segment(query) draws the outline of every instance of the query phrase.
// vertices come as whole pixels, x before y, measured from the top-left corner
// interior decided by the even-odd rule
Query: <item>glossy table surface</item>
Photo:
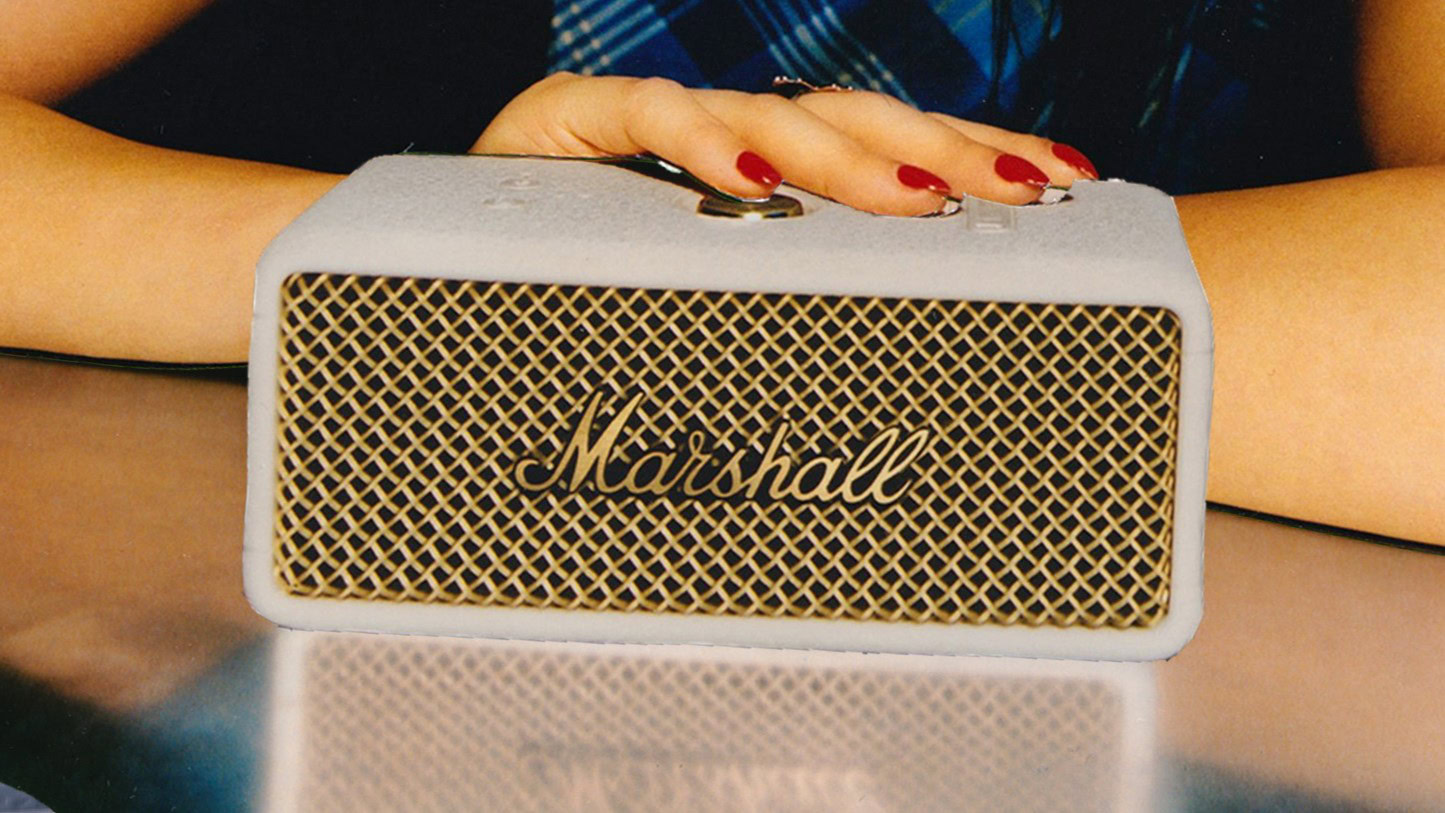
[[[238,375],[160,373],[0,356],[0,765],[0,780],[59,810],[812,810],[1445,809],[1445,556],[1215,511],[1207,517],[1205,619],[1193,643],[1168,663],[1132,665],[707,649],[530,644],[284,632],[252,613],[241,592],[240,547],[245,469],[245,385]]]

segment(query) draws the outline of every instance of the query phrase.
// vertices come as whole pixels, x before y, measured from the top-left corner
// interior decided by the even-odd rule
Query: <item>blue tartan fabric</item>
[[[670,77],[690,86],[764,91],[779,74],[819,84],[835,83],[886,92],[921,108],[1051,136],[1049,103],[1033,111],[1014,110],[1022,70],[1060,26],[1049,0],[1014,0],[1010,44],[995,83],[992,37],[993,5],[989,0],[554,0],[550,68],[588,74]],[[1146,154],[1129,155],[1128,166],[1100,166],[1108,174],[1121,174],[1177,193],[1244,184],[1260,175],[1239,132],[1250,85],[1194,38],[1186,40],[1164,102],[1148,126],[1153,139]],[[1271,8],[1277,0],[1254,0],[1243,5],[1231,0],[1202,0],[1195,9],[1206,20],[1221,7]]]
[[[555,0],[551,68],[586,74],[666,76],[692,86],[760,91],[768,89],[774,76],[781,75],[886,92],[921,108],[970,115],[982,106],[992,80],[991,14],[988,0]],[[1007,104],[1015,87],[1020,54],[1032,53],[1041,41],[1046,23],[1043,0],[1018,4],[1015,14],[1017,44],[1000,75],[1000,100]]]
[[[1362,170],[1366,160],[1351,99],[1352,0],[1180,0],[1133,36],[1154,38],[1179,50],[1156,64],[1138,63],[1128,38],[1116,39],[1095,66],[1103,69],[1090,79],[1112,100],[1138,89],[1138,119],[1047,96],[1055,68],[1041,53],[1063,36],[1059,0],[1012,0],[1005,19],[997,20],[994,0],[553,0],[551,69],[578,73],[670,77],[690,86],[765,91],[777,75],[884,91],[918,107],[1070,141],[1091,155],[1105,174],[1155,185],[1173,194],[1289,182]],[[1124,11],[1109,3],[1098,3],[1096,20],[1108,24],[1110,14],[1149,14],[1150,2],[1134,2]],[[995,75],[994,24],[1008,27],[1008,46]],[[1148,27],[1168,22],[1176,36]]]

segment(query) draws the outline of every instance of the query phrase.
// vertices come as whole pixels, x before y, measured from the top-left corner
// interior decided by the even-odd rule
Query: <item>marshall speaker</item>
[[[269,248],[258,269],[250,374],[250,461],[245,560],[246,594],[261,613],[287,627],[502,637],[1127,659],[1166,658],[1186,643],[1201,617],[1202,541],[1212,350],[1211,318],[1169,197],[1122,182],[1080,183],[1063,202],[1015,209],[972,200],[948,215],[917,219],[874,217],[802,193],[758,207],[703,200],[696,191],[602,163],[523,158],[400,156],[371,161],[294,222]]]

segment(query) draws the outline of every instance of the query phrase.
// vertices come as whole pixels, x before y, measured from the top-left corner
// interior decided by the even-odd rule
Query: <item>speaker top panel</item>
[[[297,219],[269,248],[259,267],[258,292],[273,297],[286,273],[304,271],[469,277],[494,281],[606,284],[629,287],[922,297],[977,300],[1166,305],[1190,322],[1208,315],[1171,199],[1155,189],[1121,182],[1079,182],[1065,202],[1013,208],[971,199],[950,217],[906,218],[874,216],[786,187],[782,191],[803,201],[803,216],[755,221],[698,215],[699,193],[615,166],[588,161],[474,156],[390,156],[370,161]],[[1193,332],[1208,346],[1208,328]]]

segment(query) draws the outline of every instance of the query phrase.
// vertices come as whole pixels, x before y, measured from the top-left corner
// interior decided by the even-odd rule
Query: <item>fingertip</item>
[[[944,196],[926,189],[907,187],[890,177],[886,182],[880,183],[863,182],[849,185],[846,189],[836,188],[814,190],[819,194],[834,201],[870,214],[901,217],[912,217],[936,213],[943,209],[947,200]]]
[[[1044,171],[1030,161],[1014,154],[1002,152],[997,155],[993,163],[995,182],[990,184],[982,196],[998,202],[1015,205],[1023,205],[1037,201],[1050,184],[1050,178]]]
[[[1051,147],[1051,152],[1055,157],[1090,179],[1098,179],[1100,176],[1093,162],[1077,149],[1069,145],[1055,142]]]
[[[733,147],[696,156],[689,162],[677,162],[703,183],[724,194],[744,199],[756,200],[771,197],[784,179],[782,173],[758,153],[751,150]],[[730,162],[725,156],[735,156]]]
[[[867,200],[848,204],[864,211],[879,215],[903,217],[914,217],[938,213],[945,207],[947,200],[946,196],[935,191],[914,187],[903,194],[880,196]]]
[[[749,150],[744,150],[738,154],[735,164],[737,171],[745,178],[757,186],[766,189],[769,194],[782,182],[783,178],[782,174],[761,156]]]
[[[1040,190],[1049,185],[1050,180],[1047,174],[1033,163],[1019,156],[1008,153],[1002,153],[996,158],[994,164],[995,173],[1005,181],[1011,184],[1030,186]]]
[[[901,164],[896,171],[896,175],[900,183],[912,189],[922,189],[944,197],[949,196],[952,192],[950,185],[943,179],[937,175],[920,167],[909,164]]]

